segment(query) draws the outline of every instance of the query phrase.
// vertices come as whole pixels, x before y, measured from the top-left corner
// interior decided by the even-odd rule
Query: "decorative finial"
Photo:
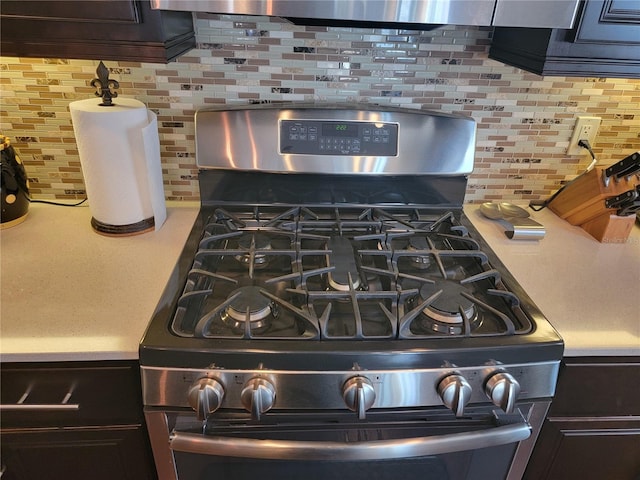
[[[115,90],[119,88],[119,82],[109,78],[109,71],[101,60],[96,71],[98,78],[94,78],[90,83],[92,87],[96,88],[95,95],[101,97],[103,101],[99,104],[102,106],[113,106],[112,98],[118,97],[118,93]]]

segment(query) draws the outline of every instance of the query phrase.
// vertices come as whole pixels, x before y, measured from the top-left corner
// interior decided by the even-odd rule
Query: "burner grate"
[[[214,338],[336,340],[399,339],[511,335],[526,333],[532,329],[532,323],[522,311],[517,296],[507,289],[479,245],[457,221],[453,211],[438,214],[415,208],[397,209],[330,207],[249,207],[217,208],[205,228],[172,323],[172,330],[175,335]]]

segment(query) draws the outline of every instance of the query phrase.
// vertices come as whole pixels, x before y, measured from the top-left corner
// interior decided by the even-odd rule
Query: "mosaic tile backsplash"
[[[467,201],[503,200],[516,201],[544,198],[586,168],[590,161],[589,155],[567,156],[566,151],[577,115],[599,116],[603,120],[593,148],[600,164],[609,164],[640,149],[640,80],[625,79],[542,77],[488,59],[492,28],[444,26],[431,31],[313,27],[296,26],[278,18],[199,14],[195,18],[198,47],[170,64],[107,62],[112,77],[120,82],[119,96],[138,98],[158,115],[166,199],[175,200],[198,200],[197,170],[194,157],[194,112],[202,107],[273,102],[306,102],[329,103],[360,102],[460,113],[475,118],[478,128],[475,170],[469,179]],[[9,136],[24,162],[31,181],[32,197],[50,199],[84,199],[84,184],[68,106],[69,102],[93,96],[92,80],[99,60],[37,59],[0,57],[1,97],[0,133]]]

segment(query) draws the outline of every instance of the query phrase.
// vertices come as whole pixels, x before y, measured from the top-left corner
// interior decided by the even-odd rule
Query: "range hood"
[[[426,25],[440,25],[451,24],[456,25],[565,28],[572,28],[580,0],[151,0],[152,8],[163,10],[178,10],[224,14],[263,15],[287,18],[297,24],[320,25],[333,25],[338,26],[355,23],[363,26],[396,25],[400,28],[413,28],[424,31]]]

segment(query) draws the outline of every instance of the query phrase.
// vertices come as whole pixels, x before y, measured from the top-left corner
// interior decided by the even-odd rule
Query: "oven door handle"
[[[466,432],[442,435],[401,439],[357,442],[294,441],[212,436],[179,432],[173,432],[170,438],[170,449],[179,452],[228,457],[236,457],[256,459],[287,460],[339,460],[346,461],[395,459],[435,455],[508,444],[525,440],[531,435],[531,426],[526,421],[495,427],[489,430]]]

